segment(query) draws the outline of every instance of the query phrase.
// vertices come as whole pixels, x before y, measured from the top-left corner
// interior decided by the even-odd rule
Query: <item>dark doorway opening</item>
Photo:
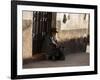
[[[33,22],[32,35],[32,55],[41,53],[41,50],[43,38],[44,34],[47,34],[51,32],[52,22],[52,12],[43,12],[37,11],[33,11]]]

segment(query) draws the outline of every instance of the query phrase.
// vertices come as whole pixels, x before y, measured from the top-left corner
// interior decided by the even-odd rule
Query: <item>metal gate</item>
[[[44,12],[34,11],[33,14],[33,22],[32,35],[32,53],[33,55],[39,53],[41,53],[42,42],[44,34],[49,34],[47,33],[51,32],[52,18],[52,13],[50,12]]]

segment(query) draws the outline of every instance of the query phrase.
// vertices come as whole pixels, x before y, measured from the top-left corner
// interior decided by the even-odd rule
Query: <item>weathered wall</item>
[[[30,11],[23,11],[23,15],[22,26],[22,53],[23,59],[29,58],[32,57],[32,12]]]
[[[72,13],[74,14],[70,13],[71,14],[65,13],[57,13],[57,19],[56,17],[57,22],[56,20],[56,26],[58,31],[57,36],[59,41],[64,41],[64,40],[73,38],[86,37],[88,35],[89,31],[88,28],[89,30],[89,14],[84,15],[86,14],[80,14]],[[64,24],[63,19],[64,19],[64,15],[66,15],[66,21]]]
[[[67,30],[62,30],[58,32],[56,36],[57,36],[57,39],[59,42],[67,40],[72,39],[83,37],[87,37],[88,31],[87,29],[79,29],[75,30],[69,30],[65,31]]]
[[[59,23],[57,24],[58,26],[57,27],[59,26],[60,27],[60,30],[84,29],[85,28],[85,29],[88,29],[88,23],[89,23],[89,14],[87,14],[85,15],[85,14],[76,14],[76,13],[69,13],[69,14],[68,13],[57,13],[57,23]],[[65,23],[63,23],[64,14],[66,15],[66,22]],[[84,17],[86,18],[84,19]],[[59,25],[58,24],[59,24]]]

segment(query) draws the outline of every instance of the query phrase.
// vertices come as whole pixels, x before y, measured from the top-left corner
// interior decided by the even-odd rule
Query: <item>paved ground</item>
[[[67,54],[66,57],[67,58],[63,61],[48,61],[50,60],[46,61],[47,60],[43,61],[37,61],[29,63],[23,65],[23,68],[40,68],[53,67],[61,67],[74,66],[84,66],[89,65],[89,53],[70,53],[72,54]]]

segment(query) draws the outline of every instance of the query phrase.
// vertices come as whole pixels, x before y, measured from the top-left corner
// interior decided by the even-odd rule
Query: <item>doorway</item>
[[[32,33],[32,55],[41,53],[42,43],[43,38],[44,34],[47,34],[51,32],[52,22],[52,12],[43,12],[37,11],[33,11],[33,20]]]

